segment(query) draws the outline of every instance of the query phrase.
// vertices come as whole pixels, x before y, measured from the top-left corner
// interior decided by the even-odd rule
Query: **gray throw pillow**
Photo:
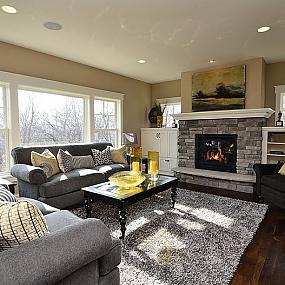
[[[74,168],[74,169],[87,168],[94,168],[95,166],[93,159],[91,155],[86,155],[88,156],[72,156],[72,160]]]

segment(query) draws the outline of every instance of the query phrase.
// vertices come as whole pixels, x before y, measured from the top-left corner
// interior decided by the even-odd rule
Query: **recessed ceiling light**
[[[263,33],[268,31],[272,28],[268,26],[264,26],[259,28],[258,29],[257,31],[260,33]]]
[[[217,62],[216,61],[215,59],[212,59],[208,62],[213,63]]]
[[[0,8],[5,12],[11,14],[13,14],[17,13],[17,12],[16,8],[15,8],[11,6],[5,5]]]
[[[137,61],[138,63],[142,64],[146,63],[146,60],[142,59],[141,59]]]
[[[48,29],[51,30],[61,30],[63,28],[61,24],[54,22],[46,22],[42,24],[44,25],[43,26]]]

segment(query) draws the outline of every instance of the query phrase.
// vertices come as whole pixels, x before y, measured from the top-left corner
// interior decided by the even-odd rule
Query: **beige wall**
[[[278,62],[280,63],[267,64],[266,73],[266,89],[265,106],[271,108],[275,110],[276,99],[275,95],[274,86],[281,85],[285,85],[285,62]],[[276,117],[272,116],[269,122],[269,125],[274,125],[275,118]]]
[[[219,68],[224,68],[237,65],[244,64],[246,65],[246,99],[245,108],[260,108],[264,107],[265,97],[265,80],[264,82],[266,64],[262,58],[258,58],[252,60],[244,61],[217,66],[214,66],[210,68],[197,70],[193,71],[183,72],[181,76],[181,92],[182,112],[192,112],[192,99],[191,101],[192,93],[192,75],[196,72],[218,69]]]
[[[147,118],[147,114],[151,106],[151,85],[147,83],[102,70],[63,59],[6,43],[0,42],[0,70],[3,71],[21,74],[40,78],[63,82],[83,86],[111,91],[118,92],[125,94],[124,105],[123,130],[140,133],[140,128],[149,126]]]
[[[175,80],[163,82],[151,85],[152,104],[153,106],[156,102],[156,99],[166,98],[173,97],[180,97],[181,91],[181,80],[179,79],[177,80]]]

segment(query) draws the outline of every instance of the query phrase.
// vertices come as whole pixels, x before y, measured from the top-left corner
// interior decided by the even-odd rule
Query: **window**
[[[1,85],[0,86],[0,171],[3,172],[8,170],[9,166],[9,157],[8,138],[7,119],[6,101],[5,90],[6,92],[5,86]]]
[[[170,115],[173,114],[181,113],[181,103],[173,103],[175,104],[170,104],[162,105],[162,107],[165,107],[163,115],[163,125],[166,127],[172,127],[172,123],[174,122],[173,117]]]
[[[281,118],[284,122],[285,116],[285,93],[281,93],[280,96],[280,111],[282,112],[282,118]],[[277,114],[279,111],[279,110],[277,110]]]
[[[278,118],[278,114],[280,110],[282,112],[282,116],[281,119],[284,123],[285,119],[285,85],[277,85],[279,86],[275,86],[276,101],[275,102],[275,120],[279,119]]]
[[[122,122],[122,103],[124,99],[124,94],[54,81],[0,71],[0,176],[6,176],[10,169],[12,160],[10,153],[12,148],[21,145],[43,145],[94,142],[94,138],[98,142],[108,141],[117,147],[119,138],[121,138]]]
[[[117,117],[117,110],[118,106],[116,101],[102,100],[94,99],[94,110],[95,132],[95,142],[111,142],[114,146],[117,145],[119,127]]]
[[[84,141],[83,133],[84,111],[84,102],[83,98],[74,97],[48,93],[23,90],[18,90],[19,117],[20,131],[20,139],[21,145],[31,145],[74,143],[79,143]]]
[[[172,127],[172,123],[174,122],[173,117],[170,115],[174,114],[181,113],[181,97],[172,97],[168,98],[157,99],[157,104],[160,104],[163,109],[164,107],[163,118],[163,126],[166,127]]]

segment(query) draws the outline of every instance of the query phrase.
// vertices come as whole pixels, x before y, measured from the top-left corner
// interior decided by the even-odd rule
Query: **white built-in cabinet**
[[[262,137],[263,135],[262,144],[262,163],[266,164],[267,163],[276,163],[279,161],[285,161],[285,127],[263,127],[262,130]]]
[[[174,175],[172,168],[177,167],[178,145],[177,147],[178,129],[174,128],[141,128],[141,143],[143,155],[145,157],[147,157],[149,151],[158,151],[160,155],[159,168],[160,169],[159,173],[167,175]]]

